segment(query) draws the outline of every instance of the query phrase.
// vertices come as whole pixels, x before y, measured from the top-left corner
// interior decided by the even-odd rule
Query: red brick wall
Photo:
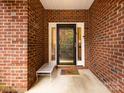
[[[2,84],[7,86],[11,86],[18,89],[25,90],[26,90],[27,86],[27,24],[28,26],[27,21],[27,0],[0,0],[0,85]]]
[[[107,85],[110,90],[114,93],[124,93],[124,83],[124,0],[96,0],[90,9],[90,11],[86,10],[46,10],[45,12],[39,0],[25,0],[0,0],[0,56],[0,83],[5,85],[14,87],[17,89],[26,90],[32,86],[36,79],[35,74],[36,70],[45,62],[48,62],[48,22],[85,22],[85,56],[86,66],[106,85]],[[16,15],[11,12],[15,11]]]
[[[124,0],[96,0],[90,9],[89,22],[89,30],[88,37],[90,38],[89,45],[90,52],[89,53],[89,60],[88,65],[90,69],[104,84],[108,86],[108,87],[112,92],[113,93],[124,93]]]
[[[45,10],[44,21],[44,52],[45,50],[44,54],[45,52],[44,57],[44,61],[47,62],[48,62],[48,54],[49,56],[48,51],[48,23],[51,22],[85,22],[85,32],[89,29],[87,28],[88,22],[88,10]]]
[[[13,87],[17,89],[21,89],[21,91],[24,91],[31,87],[33,83],[34,83],[36,79],[35,75],[36,71],[43,63],[43,17],[44,9],[42,5],[39,0],[32,0],[26,1],[28,0],[0,0],[0,46],[0,75],[0,84],[4,84],[4,85]],[[16,12],[16,16],[15,14]]]
[[[39,68],[44,63],[43,58],[44,55],[43,50],[44,46],[43,48],[44,45],[42,44],[44,43],[43,38],[44,38],[43,33],[43,21],[44,13],[44,9],[41,3],[40,4],[40,0],[30,0],[29,3],[29,9],[28,13],[29,11],[28,18],[29,16],[28,27],[29,25],[28,29],[29,27],[28,32],[28,88],[30,88],[34,83],[36,79],[36,72]]]

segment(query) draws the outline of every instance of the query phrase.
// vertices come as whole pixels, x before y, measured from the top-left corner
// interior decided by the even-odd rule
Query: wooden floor
[[[80,75],[60,75],[60,73],[61,69],[56,69],[58,70],[55,70],[51,79],[48,77],[43,77],[39,78],[39,81],[28,91],[25,93],[112,93],[98,80],[90,70],[86,69],[79,69],[79,71]]]

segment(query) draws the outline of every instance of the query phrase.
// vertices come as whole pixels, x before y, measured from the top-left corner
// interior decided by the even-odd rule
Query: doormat
[[[74,68],[65,68],[61,69],[61,75],[79,75],[78,69]]]

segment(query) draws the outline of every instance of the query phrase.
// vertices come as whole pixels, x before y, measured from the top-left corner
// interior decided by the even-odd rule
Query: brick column
[[[5,86],[10,86],[14,88],[23,90],[27,90],[27,32],[28,26],[27,22],[28,16],[27,18],[28,14],[27,7],[28,7],[27,0],[0,0],[0,84],[7,85]]]

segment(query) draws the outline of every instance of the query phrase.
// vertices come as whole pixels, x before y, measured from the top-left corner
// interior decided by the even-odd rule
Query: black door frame
[[[57,65],[76,65],[76,24],[57,24]],[[59,55],[60,57],[59,53],[60,49],[59,40],[60,40],[59,35],[59,29],[62,28],[67,28],[67,27],[75,29],[74,30],[74,38],[73,42],[74,40],[73,45],[74,51],[73,56],[74,54],[74,60],[73,64],[60,64],[60,62],[58,61],[60,61],[59,57],[60,59]]]

